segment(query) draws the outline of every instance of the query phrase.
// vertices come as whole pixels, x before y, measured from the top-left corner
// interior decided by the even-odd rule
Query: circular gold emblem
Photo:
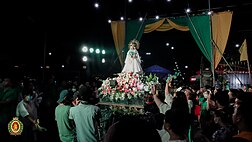
[[[8,124],[8,130],[11,136],[12,135],[21,135],[21,134],[23,130],[23,124],[20,120],[19,121],[17,117],[14,117],[13,120],[11,120]]]

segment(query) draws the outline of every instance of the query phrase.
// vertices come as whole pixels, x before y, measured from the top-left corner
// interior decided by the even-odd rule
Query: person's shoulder
[[[69,108],[69,111],[74,111],[79,108],[77,107],[80,105],[76,105],[78,106],[73,106]]]
[[[57,105],[55,109],[68,109],[73,108],[69,105]]]
[[[21,107],[19,106],[24,105],[24,101],[22,100],[18,102],[17,107]]]
[[[91,107],[95,110],[100,110],[100,108],[99,107],[95,105],[91,105]]]

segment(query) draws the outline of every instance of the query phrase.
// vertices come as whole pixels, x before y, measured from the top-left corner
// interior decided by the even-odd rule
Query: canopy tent
[[[173,72],[162,67],[158,65],[155,65],[151,66],[143,70],[147,73],[158,73],[169,74],[173,74]]]
[[[123,55],[121,54],[122,50],[126,47],[130,40],[135,39],[140,40],[143,33],[149,33],[153,31],[168,31],[172,29],[176,29],[182,31],[190,31],[201,51],[206,58],[211,64],[213,71],[217,67],[221,59],[225,49],[228,38],[231,25],[232,17],[232,12],[228,11],[215,13],[211,15],[206,14],[189,16],[170,18],[164,18],[160,20],[152,19],[147,19],[142,22],[138,20],[131,20],[126,22],[124,21],[112,21],[111,25],[113,38],[114,38],[115,47],[117,51],[119,60],[123,67]]]

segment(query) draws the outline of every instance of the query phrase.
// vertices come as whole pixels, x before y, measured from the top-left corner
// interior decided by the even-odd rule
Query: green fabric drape
[[[125,54],[128,50],[128,44],[131,40],[136,38],[139,42],[141,38],[143,33],[148,33],[156,30],[157,31],[167,31],[174,28],[181,31],[188,31],[188,28],[189,29],[192,35],[195,40],[201,51],[208,61],[212,64],[214,64],[213,61],[215,61],[215,65],[220,60],[219,56],[217,60],[216,54],[217,55],[215,51],[213,51],[213,48],[211,42],[211,33],[210,16],[208,15],[196,15],[198,16],[183,17],[169,18],[164,18],[160,20],[152,19],[145,20],[143,24],[142,21],[136,20],[127,21],[124,46],[125,50],[124,49]],[[229,30],[224,31],[228,31],[221,35],[222,41],[223,42],[216,42],[218,46],[224,47],[225,46],[227,41]],[[220,34],[213,34],[217,36],[215,37],[214,35],[214,41],[218,41]],[[214,33],[218,33],[216,29],[216,26],[213,26],[213,29]],[[231,23],[230,17],[227,23]],[[118,53],[118,57],[123,55]],[[230,25],[226,24],[228,25],[227,29],[229,29]],[[218,25],[218,23],[214,22],[215,25]],[[228,17],[224,17],[223,19],[227,18]],[[119,32],[121,31],[116,31]]]
[[[126,33],[125,48],[127,52],[128,50],[128,44],[131,40],[136,39],[137,39],[139,42],[141,38],[143,33],[144,29],[146,23],[142,21],[136,20],[130,20],[132,21],[127,21],[126,26]],[[140,47],[141,49],[141,46]]]
[[[187,18],[188,20],[188,25],[191,33],[200,49],[209,62],[212,63],[213,59],[212,50],[211,41],[210,24],[210,16],[208,15],[201,15],[199,16],[192,16]]]

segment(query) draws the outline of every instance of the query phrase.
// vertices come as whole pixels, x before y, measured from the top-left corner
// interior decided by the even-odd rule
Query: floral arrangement
[[[151,93],[151,89],[152,85],[159,84],[158,77],[155,75],[150,74],[149,76],[144,76],[144,74],[135,73],[131,72],[132,73],[118,73],[116,77],[112,78],[106,78],[108,79],[102,81],[102,85],[101,86],[98,90],[101,101],[106,102],[106,101],[115,102],[126,101],[131,100],[139,100],[139,99],[143,101],[146,93]]]

